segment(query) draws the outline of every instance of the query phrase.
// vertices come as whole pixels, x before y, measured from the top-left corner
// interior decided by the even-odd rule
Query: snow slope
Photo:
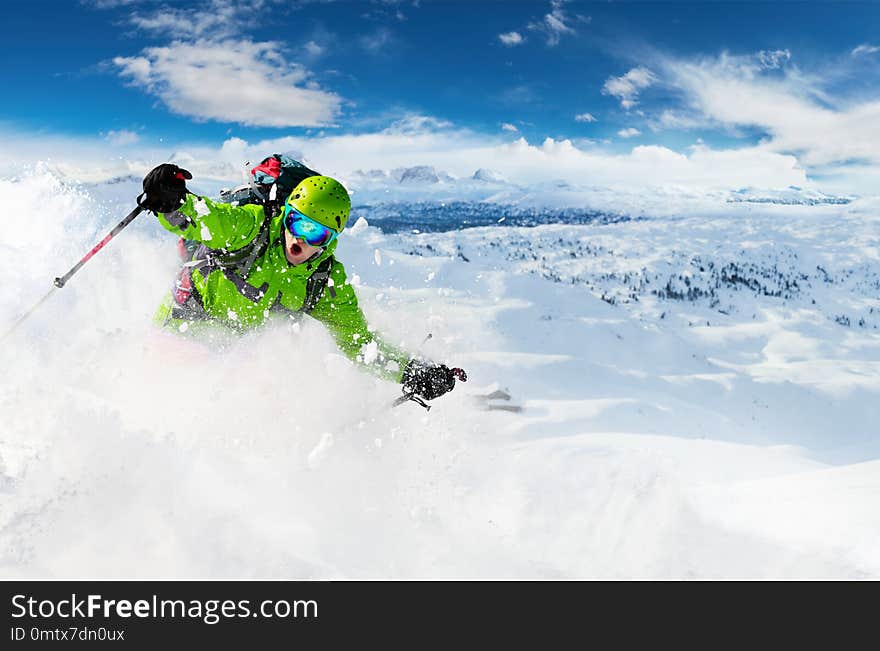
[[[174,239],[143,216],[60,291],[1,350],[5,372],[0,382],[0,577],[49,578],[880,578],[880,438],[877,433],[880,380],[880,235],[877,202],[861,199],[845,204],[803,205],[721,201],[711,208],[621,220],[530,227],[495,225],[452,232],[384,232],[367,223],[372,214],[341,235],[339,250],[371,322],[394,342],[467,368],[471,379],[427,412],[411,404],[388,410],[399,389],[362,374],[340,357],[321,326],[279,324],[211,349],[153,330],[149,317],[174,275]],[[0,242],[0,311],[4,328],[125,214],[135,183],[70,187],[45,170],[21,180],[0,180],[0,203],[16,221]],[[520,414],[481,411],[469,394],[506,386],[526,409]]]

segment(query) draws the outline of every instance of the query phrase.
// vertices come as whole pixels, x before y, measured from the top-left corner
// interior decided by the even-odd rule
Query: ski
[[[518,413],[522,412],[524,408],[520,405],[512,404],[508,404],[512,399],[510,393],[505,390],[495,390],[491,392],[483,394],[471,394],[471,398],[483,409],[487,411],[505,411],[513,413]]]

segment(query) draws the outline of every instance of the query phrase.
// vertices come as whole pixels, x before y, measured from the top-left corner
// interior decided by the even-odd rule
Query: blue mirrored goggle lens
[[[289,205],[285,205],[285,223],[287,228],[294,236],[303,240],[312,246],[323,247],[329,244],[336,237],[337,232],[313,220]]]

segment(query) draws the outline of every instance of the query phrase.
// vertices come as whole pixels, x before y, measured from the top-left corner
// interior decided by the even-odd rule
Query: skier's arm
[[[252,205],[237,206],[215,202],[192,194],[186,186],[186,181],[193,178],[191,172],[171,163],[162,163],[148,172],[143,181],[144,192],[138,197],[138,205],[155,213],[164,228],[186,239],[200,242],[213,249],[238,250],[252,241],[257,235],[264,220],[263,207]]]
[[[336,260],[330,275],[331,284],[325,289],[321,298],[309,315],[325,324],[342,352],[351,360],[363,366],[372,373],[390,381],[400,383],[405,369],[411,358],[409,354],[386,343],[376,333],[372,332],[359,306],[353,286],[347,282],[343,265]]]
[[[249,204],[238,206],[230,204],[215,202],[209,199],[190,194],[178,209],[169,213],[157,213],[160,224],[168,230],[188,240],[198,241],[213,249],[223,249],[234,251],[250,243],[257,235],[264,220],[264,212],[261,206]]]

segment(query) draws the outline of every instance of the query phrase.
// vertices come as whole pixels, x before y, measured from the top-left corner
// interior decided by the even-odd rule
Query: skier
[[[295,315],[306,314],[325,324],[343,353],[376,375],[403,385],[404,396],[422,404],[454,389],[455,379],[466,380],[465,371],[417,358],[386,343],[369,328],[343,266],[334,256],[338,235],[346,225],[351,210],[348,191],[335,179],[317,174],[293,161],[310,175],[300,181],[283,203],[232,205],[192,194],[185,185],[192,173],[173,164],[161,164],[146,174],[138,204],[154,213],[163,227],[191,243],[192,259],[184,265],[173,292],[160,307],[156,320],[181,331],[198,322],[220,323],[237,331],[262,325],[274,311]],[[274,175],[279,170],[265,167],[271,157],[263,161],[264,168]]]

